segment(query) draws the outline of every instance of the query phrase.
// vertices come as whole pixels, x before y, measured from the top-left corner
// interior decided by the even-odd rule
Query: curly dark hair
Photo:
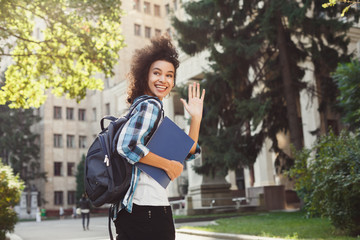
[[[132,58],[131,67],[129,75],[130,85],[129,83],[127,103],[133,104],[134,99],[142,95],[149,90],[148,81],[148,74],[150,67],[152,63],[159,60],[163,60],[169,62],[173,64],[175,70],[174,77],[174,86],[175,84],[176,74],[176,70],[179,65],[178,54],[170,39],[165,36],[155,38],[151,39],[151,44],[141,49],[137,49],[134,54]]]

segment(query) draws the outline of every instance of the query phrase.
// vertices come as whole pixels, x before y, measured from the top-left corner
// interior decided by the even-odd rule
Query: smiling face
[[[151,96],[155,96],[159,98],[162,101],[164,97],[168,95],[174,86],[175,70],[175,69],[172,63],[162,60],[157,60],[151,64],[148,75],[148,80],[149,92],[145,93]]]

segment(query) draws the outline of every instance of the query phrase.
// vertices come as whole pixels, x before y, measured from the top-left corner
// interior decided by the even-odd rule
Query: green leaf
[[[0,47],[0,53],[12,55],[12,64],[8,66],[5,75],[5,85],[0,88],[0,104],[10,103],[9,106],[15,108],[23,108],[38,107],[45,102],[47,90],[51,89],[56,96],[64,96],[81,101],[86,95],[86,90],[103,90],[103,84],[101,76],[110,77],[114,75],[113,69],[118,60],[118,52],[124,46],[124,40],[120,30],[122,13],[120,0],[91,1],[75,0],[54,1],[54,0],[34,1],[20,0],[15,3],[5,2],[0,4],[2,11],[0,18],[0,24],[2,28],[0,35],[1,40],[7,43],[7,48]],[[1,58],[5,55],[0,54]]]

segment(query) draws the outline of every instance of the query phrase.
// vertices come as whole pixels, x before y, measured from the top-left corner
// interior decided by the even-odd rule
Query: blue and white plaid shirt
[[[147,137],[153,128],[159,126],[155,126],[156,120],[160,114],[160,119],[159,124],[163,118],[161,102],[152,99],[148,99],[138,104],[132,113],[129,120],[124,126],[120,134],[117,147],[117,150],[120,155],[124,157],[132,164],[134,164],[149,153],[149,149],[146,147],[145,142]],[[128,212],[132,212],[132,203],[134,194],[139,178],[141,170],[134,166],[133,165],[132,173],[132,177],[129,189],[124,197],[114,209],[114,219],[116,219],[116,213],[125,207]],[[140,96],[134,100],[134,104],[147,96]],[[200,147],[197,145],[196,154],[200,153]],[[194,154],[188,159],[195,159]]]

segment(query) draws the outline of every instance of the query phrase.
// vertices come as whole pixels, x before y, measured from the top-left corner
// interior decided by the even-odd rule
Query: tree
[[[341,17],[342,16],[344,16],[347,11],[352,7],[356,6],[356,5],[360,4],[360,2],[359,1],[343,0],[338,0],[340,1],[334,0],[329,0],[328,2],[323,4],[322,6],[325,8],[334,6],[338,3],[344,3],[348,4],[342,11]]]
[[[34,110],[30,109],[12,109],[7,106],[9,105],[0,105],[0,156],[5,164],[10,165],[14,170],[15,174],[19,174],[20,178],[24,181],[27,186],[29,186],[32,180],[40,178],[46,179],[46,173],[40,171],[39,152],[40,151],[39,144],[39,136],[31,131],[31,126],[33,126],[40,118],[34,115]]]
[[[17,221],[17,216],[13,208],[19,201],[21,193],[23,188],[23,184],[17,175],[15,176],[12,169],[8,166],[3,165],[0,158],[0,196],[1,194],[0,203],[0,240],[5,240],[6,232],[12,232]]]
[[[339,64],[336,70],[332,75],[339,88],[339,94],[338,98],[340,107],[344,122],[349,125],[350,130],[356,130],[360,129],[360,108],[359,104],[360,100],[360,63],[358,60],[354,60],[349,63]]]
[[[201,83],[207,91],[205,102],[205,112],[200,137],[205,159],[204,164],[196,170],[201,173],[217,172],[220,167],[226,170],[246,166],[251,167],[255,161],[265,139],[269,138],[273,141],[272,149],[278,156],[276,162],[281,170],[292,165],[293,159],[279,148],[276,135],[280,132],[289,132],[291,141],[297,150],[302,149],[302,129],[299,112],[299,92],[304,90],[311,94],[317,94],[320,98],[320,113],[326,116],[327,106],[336,100],[336,86],[328,74],[336,68],[337,62],[348,60],[347,45],[349,41],[344,33],[352,26],[352,22],[341,22],[336,17],[336,8],[323,9],[320,1],[288,1],[284,0],[274,1],[231,0],[227,1],[203,0],[189,2],[183,5],[188,17],[184,22],[174,17],[173,25],[177,31],[179,45],[185,53],[193,55],[206,49],[210,54],[211,71],[205,73],[205,80]],[[311,86],[302,81],[306,70],[299,65],[307,60],[313,63],[317,86]]]
[[[83,193],[85,193],[84,178],[85,160],[85,155],[82,155],[82,158],[77,167],[76,180],[76,199],[79,200],[82,196]]]
[[[0,47],[0,61],[7,57],[11,57],[11,64],[5,73],[6,83],[0,90],[0,105],[8,104],[13,108],[20,108],[38,107],[45,102],[47,90],[51,89],[56,96],[66,96],[79,101],[85,97],[87,89],[103,89],[103,83],[98,73],[102,73],[106,77],[113,76],[113,68],[118,59],[118,52],[124,45],[123,38],[120,32],[121,0],[66,0],[62,1],[52,0],[19,0],[17,1],[1,1],[0,6],[1,10],[0,21],[0,39],[3,44]],[[34,29],[35,25],[39,28]]]

